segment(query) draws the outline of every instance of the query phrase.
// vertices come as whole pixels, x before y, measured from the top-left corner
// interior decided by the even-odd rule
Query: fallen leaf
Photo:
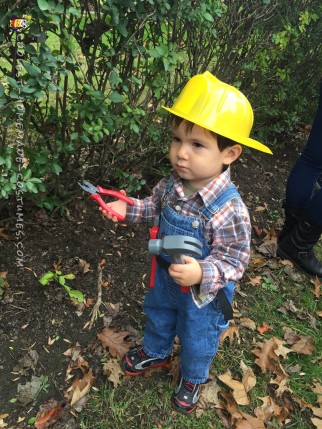
[[[277,243],[276,239],[272,239],[270,240],[266,240],[259,246],[257,250],[261,253],[270,257],[276,257]]]
[[[75,346],[68,349],[63,353],[63,355],[71,357],[71,358],[74,362],[79,356],[81,352],[81,347],[79,343],[77,341],[76,346]]]
[[[5,419],[10,415],[8,414],[0,414],[0,428],[4,428],[4,427],[8,426],[8,424],[4,422],[4,418]]]
[[[261,419],[252,416],[245,413],[242,413],[242,419],[240,419],[236,422],[235,429],[266,429],[266,427],[264,423]]]
[[[248,405],[249,403],[249,399],[248,399],[245,387],[242,382],[233,379],[229,370],[227,372],[218,376],[219,380],[221,381],[228,386],[233,390],[232,394],[238,405]]]
[[[48,428],[53,425],[56,421],[58,421],[61,416],[63,411],[63,407],[61,405],[60,406],[56,400],[52,399],[42,406],[38,412],[34,424],[35,428],[40,429],[44,429]]]
[[[322,408],[322,385],[320,383],[316,383],[312,389],[313,392],[316,393],[317,397],[317,402]]]
[[[275,392],[277,398],[281,398],[285,392],[289,392],[292,393],[292,391],[289,386],[289,378],[287,374],[281,374],[280,372],[280,375],[278,375],[277,379],[273,380],[270,381],[271,384],[277,384],[278,386],[277,390]]]
[[[242,360],[240,366],[241,367],[243,374],[242,382],[245,388],[246,393],[248,393],[256,384],[256,378],[254,373],[251,367],[247,366]]]
[[[31,381],[24,384],[25,385],[18,384],[17,389],[17,399],[22,405],[26,405],[34,400],[38,395],[44,383],[44,376],[36,377],[37,376],[32,376]]]
[[[103,365],[103,374],[107,376],[108,380],[112,382],[115,389],[120,383],[120,375],[124,374],[119,364],[119,360],[117,359],[112,359],[105,363]]]
[[[276,345],[277,343],[277,347],[275,350],[276,355],[281,356],[284,358],[286,358],[288,354],[292,352],[292,350],[284,346],[286,343],[278,338],[274,337]]]
[[[266,258],[262,257],[253,257],[255,258],[251,259],[251,266],[254,267],[259,268],[264,267],[267,263],[267,262]]]
[[[278,346],[275,341],[275,337],[270,338],[261,343],[256,343],[259,347],[259,349],[252,350],[252,353],[256,355],[258,359],[255,359],[255,363],[260,367],[263,373],[270,371],[274,372],[276,368],[276,364],[279,363],[280,359],[278,355],[275,352]]]
[[[33,371],[35,371],[38,362],[39,356],[36,350],[28,349],[25,353],[19,360],[17,364],[13,367],[13,371],[17,373],[21,373],[22,375],[26,375],[30,369]]]
[[[75,379],[70,387],[67,391],[70,395],[71,393],[70,405],[73,406],[85,396],[89,391],[95,380],[95,378],[93,374],[92,369],[90,369],[87,374],[84,375],[81,379],[77,378]]]
[[[265,396],[267,397],[259,397],[259,399],[264,403],[259,407],[255,408],[254,413],[257,417],[264,421],[270,421],[272,417],[277,417],[281,414],[282,408],[283,407],[281,407],[275,403],[274,399],[269,396]]]
[[[236,336],[238,344],[240,344],[239,327],[237,326],[230,326],[229,328],[222,332],[221,336],[220,337],[220,344],[222,344],[226,338],[229,338],[229,340],[232,344]]]
[[[262,326],[257,328],[257,330],[260,334],[264,335],[263,334],[273,329],[273,327],[269,325],[265,322],[264,321]]]
[[[288,311],[292,313],[298,313],[298,310],[294,304],[294,302],[293,301],[288,299],[284,303],[278,310],[279,311],[283,313],[283,314],[287,314]]]
[[[317,418],[313,417],[315,418],[311,418],[311,421],[314,426],[318,429],[322,429],[322,419]]]
[[[246,318],[240,318],[239,324],[244,327],[253,331],[257,330],[256,329],[256,325],[255,323],[252,319]]]
[[[205,383],[203,390],[202,390],[203,408],[207,408],[211,405],[212,407],[220,404],[220,401],[218,395],[221,388],[215,380],[210,380],[206,385]]]
[[[315,280],[310,280],[311,282],[314,286],[314,288],[312,292],[317,298],[320,298],[321,294],[321,290],[322,282],[317,278],[313,279]]]
[[[316,350],[316,348],[313,343],[313,339],[309,336],[301,336],[300,339],[295,342],[294,343],[291,348],[295,352],[299,354],[310,355],[311,355],[314,350]]]
[[[318,407],[320,408],[316,407],[312,407],[311,409],[315,417],[321,418],[322,420],[322,408]]]
[[[97,336],[102,343],[104,348],[108,348],[110,353],[113,357],[117,357],[121,359],[130,348],[130,344],[123,339],[130,334],[126,331],[119,331],[116,329],[106,327],[102,332],[97,334]]]
[[[262,281],[262,277],[261,276],[257,276],[252,278],[250,276],[249,281],[253,286],[257,286],[261,285]]]
[[[255,208],[255,212],[262,212],[266,210],[266,207],[264,206],[258,206]]]
[[[260,237],[262,233],[262,231],[257,225],[253,225],[253,228],[257,236]]]
[[[11,240],[11,239],[10,235],[5,232],[6,230],[6,228],[0,228],[0,238],[2,238],[6,240]]]
[[[82,273],[85,274],[87,272],[91,271],[90,268],[90,264],[85,261],[86,260],[80,259],[78,261],[78,265]]]

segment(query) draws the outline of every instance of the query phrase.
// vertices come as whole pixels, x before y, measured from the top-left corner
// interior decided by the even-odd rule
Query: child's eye
[[[172,137],[172,141],[178,143],[176,142],[180,142],[180,139],[178,137],[174,136]]]
[[[197,148],[201,148],[204,147],[201,143],[197,142],[193,142],[193,146]]]

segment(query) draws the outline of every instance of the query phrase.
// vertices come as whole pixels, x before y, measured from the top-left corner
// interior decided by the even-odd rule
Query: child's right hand
[[[122,200],[118,199],[118,200],[105,204],[123,217],[125,217],[126,213],[127,203]],[[99,209],[102,213],[106,217],[114,222],[118,222],[118,219],[109,212],[105,211],[100,206]],[[119,191],[125,195],[127,193],[123,190]]]

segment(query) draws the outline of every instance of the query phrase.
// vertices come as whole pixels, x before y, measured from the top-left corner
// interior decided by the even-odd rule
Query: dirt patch
[[[14,428],[27,427],[27,420],[36,415],[40,405],[52,398],[61,401],[71,382],[65,380],[69,358],[63,354],[70,347],[79,344],[82,350],[82,356],[87,359],[100,378],[99,356],[94,352],[98,334],[113,317],[113,325],[123,329],[131,327],[140,330],[145,323],[141,305],[148,287],[150,259],[147,253],[148,229],[145,225],[138,226],[125,224],[115,225],[103,219],[94,202],[82,196],[69,209],[67,216],[49,221],[46,213],[26,206],[23,219],[25,236],[23,240],[25,263],[23,269],[16,266],[17,250],[15,243],[15,219],[3,220],[0,225],[9,236],[9,241],[0,236],[0,271],[8,284],[0,301],[0,414],[10,414],[6,419]],[[232,175],[250,211],[253,224],[261,228],[271,226],[275,222],[274,213],[281,213],[281,202],[284,196],[287,176],[305,142],[305,137],[295,140],[293,151],[276,150],[273,157],[255,152],[245,153],[233,168]],[[75,279],[67,282],[70,287],[82,291],[86,298],[97,301],[98,265],[104,258],[106,262],[103,267],[103,301],[118,306],[119,311],[111,316],[106,306],[101,305],[101,315],[91,329],[84,327],[91,317],[91,307],[79,309],[70,300],[63,287],[54,281],[44,287],[38,280],[44,273],[58,269],[64,274],[74,273]],[[30,382],[32,375],[43,382],[33,400],[24,403],[17,393],[18,386]],[[0,218],[8,218],[8,212],[2,212]],[[80,260],[87,262],[86,269],[80,264]],[[267,207],[262,211],[257,211],[257,207]]]

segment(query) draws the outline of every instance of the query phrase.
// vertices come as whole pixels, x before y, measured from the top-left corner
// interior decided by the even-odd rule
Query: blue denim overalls
[[[173,281],[166,270],[159,266],[156,273],[155,285],[147,294],[144,304],[144,310],[147,316],[143,346],[145,352],[150,356],[162,359],[171,354],[175,336],[179,337],[181,346],[180,355],[180,368],[183,378],[188,381],[197,384],[206,382],[209,375],[209,368],[218,348],[220,335],[228,327],[229,323],[225,321],[223,313],[216,298],[204,307],[198,308],[193,300],[191,292],[183,292],[178,284]],[[189,235],[203,242],[203,253],[201,259],[209,255],[210,250],[203,236],[203,222],[207,222],[220,207],[232,198],[240,197],[236,188],[233,184],[216,200],[212,202],[210,206],[202,206],[199,211],[199,215],[193,216],[182,216],[168,205],[166,197],[174,183],[171,182],[164,194],[160,225],[159,238],[170,235]],[[233,299],[234,283],[230,281],[224,289],[230,304]]]

